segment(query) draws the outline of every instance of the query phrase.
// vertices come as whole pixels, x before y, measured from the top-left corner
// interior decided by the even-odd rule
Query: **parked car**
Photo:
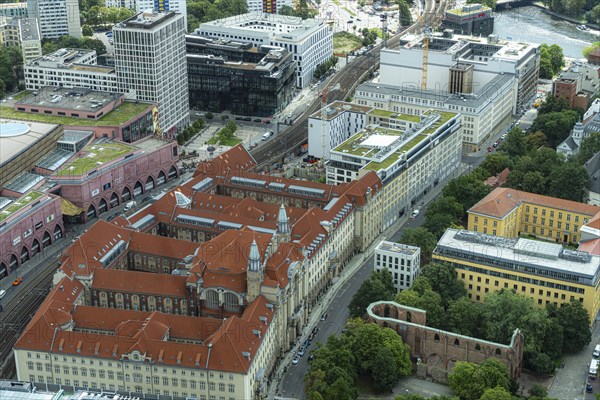
[[[2,299],[6,294],[6,290],[0,290],[0,299]]]
[[[16,286],[20,285],[23,280],[23,278],[17,278],[13,281],[12,285],[15,286]]]
[[[412,218],[414,218],[418,216],[420,212],[420,210],[414,210],[412,214]]]
[[[297,355],[301,357],[305,354],[306,350],[306,349],[303,345],[299,350],[297,354],[299,354]]]
[[[319,329],[318,325],[317,327],[316,325],[313,329],[312,334],[315,334],[313,335],[317,334],[317,333]]]
[[[301,358],[297,356],[295,357],[294,357],[292,361],[292,365],[297,365],[299,363],[300,359]]]
[[[591,393],[593,392],[593,388],[592,384],[588,383],[586,386],[586,392]]]
[[[321,321],[325,321],[326,320],[328,315],[326,314],[328,313],[324,313],[321,317],[320,319]]]
[[[491,146],[489,146],[487,150],[488,152],[492,152],[493,151],[493,147]]]

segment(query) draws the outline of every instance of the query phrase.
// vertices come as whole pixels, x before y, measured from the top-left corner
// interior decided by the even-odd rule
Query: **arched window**
[[[208,290],[207,292],[207,296],[206,305],[208,308],[217,309],[219,306],[219,296],[217,292],[213,290]]]
[[[454,345],[456,346],[460,346],[460,343],[458,339],[456,338],[454,341]]]
[[[495,351],[495,354],[499,356],[501,356],[501,351],[498,347]]]
[[[440,341],[440,337],[439,334],[436,333],[434,336],[434,341],[438,342]]]
[[[476,344],[475,349],[477,351],[481,351],[481,346],[478,344]]]

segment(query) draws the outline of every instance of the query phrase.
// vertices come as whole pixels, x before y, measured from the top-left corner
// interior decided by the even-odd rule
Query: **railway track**
[[[266,169],[270,166],[279,162],[283,163],[287,155],[292,154],[304,143],[306,143],[308,134],[308,117],[321,108],[321,98],[317,97],[310,104],[305,112],[297,119],[293,125],[285,129],[272,140],[250,151],[258,165],[258,169]],[[368,74],[379,68],[380,54],[383,44],[380,43],[366,54],[357,57],[351,62],[342,68],[330,81],[327,85],[328,94],[327,103],[339,100],[345,100],[355,88],[356,84],[365,80]],[[407,33],[419,33],[424,26],[437,26],[441,20],[446,4],[446,0],[435,2],[431,0],[425,2],[424,12],[414,24],[387,40],[387,48],[394,48],[399,45],[400,37]]]
[[[0,315],[0,377],[8,377],[11,375],[8,371],[13,347],[26,326],[41,304],[49,292],[51,286],[53,274],[59,263],[50,260],[45,269],[37,275],[23,281],[21,285],[19,293],[8,302],[3,303],[4,310]]]

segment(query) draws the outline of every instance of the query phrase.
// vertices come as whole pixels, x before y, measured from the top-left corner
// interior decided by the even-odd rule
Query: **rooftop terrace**
[[[6,219],[23,208],[30,204],[44,195],[42,192],[35,191],[31,191],[10,204],[4,208],[0,210],[0,222]]]
[[[81,175],[101,166],[106,163],[110,162],[136,150],[136,147],[119,142],[104,142],[102,143],[97,143],[86,146],[82,151],[81,156],[65,166],[66,167],[56,173],[57,176],[63,176],[72,175],[76,176]]]
[[[380,109],[374,109],[368,113],[370,115],[387,118],[391,118],[400,120],[404,120],[410,122],[416,122],[416,123],[420,122],[420,117],[415,115],[403,114],[396,112]]]
[[[404,142],[396,143],[392,144],[390,136],[395,136],[399,138],[405,134],[405,131],[398,130],[379,127],[369,127],[359,132],[341,144],[336,147],[333,151],[348,155],[352,155],[366,159],[374,160],[377,153],[387,146],[393,147],[399,144],[397,148],[380,162],[374,161],[369,162],[364,169],[376,171],[386,169],[395,163],[404,154],[426,139],[445,123],[456,115],[455,113],[445,112],[436,112],[440,117],[429,126],[427,126],[422,131],[418,131],[414,136],[407,137]],[[377,135],[381,136],[381,145],[370,145],[370,143],[364,144],[367,139]],[[419,121],[419,116],[408,116],[415,118]],[[397,119],[403,119],[399,113]],[[428,113],[424,115],[432,115]]]
[[[15,110],[8,107],[1,108],[2,117],[7,119],[31,121],[52,124],[72,126],[119,126],[130,120],[143,112],[149,108],[152,104],[146,103],[125,102],[109,113],[96,120],[71,117],[29,113]]]

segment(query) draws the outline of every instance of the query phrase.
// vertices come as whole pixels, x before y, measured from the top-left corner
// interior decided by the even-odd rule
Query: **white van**
[[[596,345],[594,350],[593,353],[593,357],[597,358],[600,357],[600,345]]]
[[[414,210],[412,214],[412,218],[414,218],[418,216],[420,212],[419,210]]]
[[[262,139],[264,141],[265,141],[270,138],[273,134],[273,132],[271,131],[267,131],[267,132],[263,134]]]
[[[134,201],[131,201],[127,203],[124,209],[124,211],[128,211],[130,210],[138,204]]]

